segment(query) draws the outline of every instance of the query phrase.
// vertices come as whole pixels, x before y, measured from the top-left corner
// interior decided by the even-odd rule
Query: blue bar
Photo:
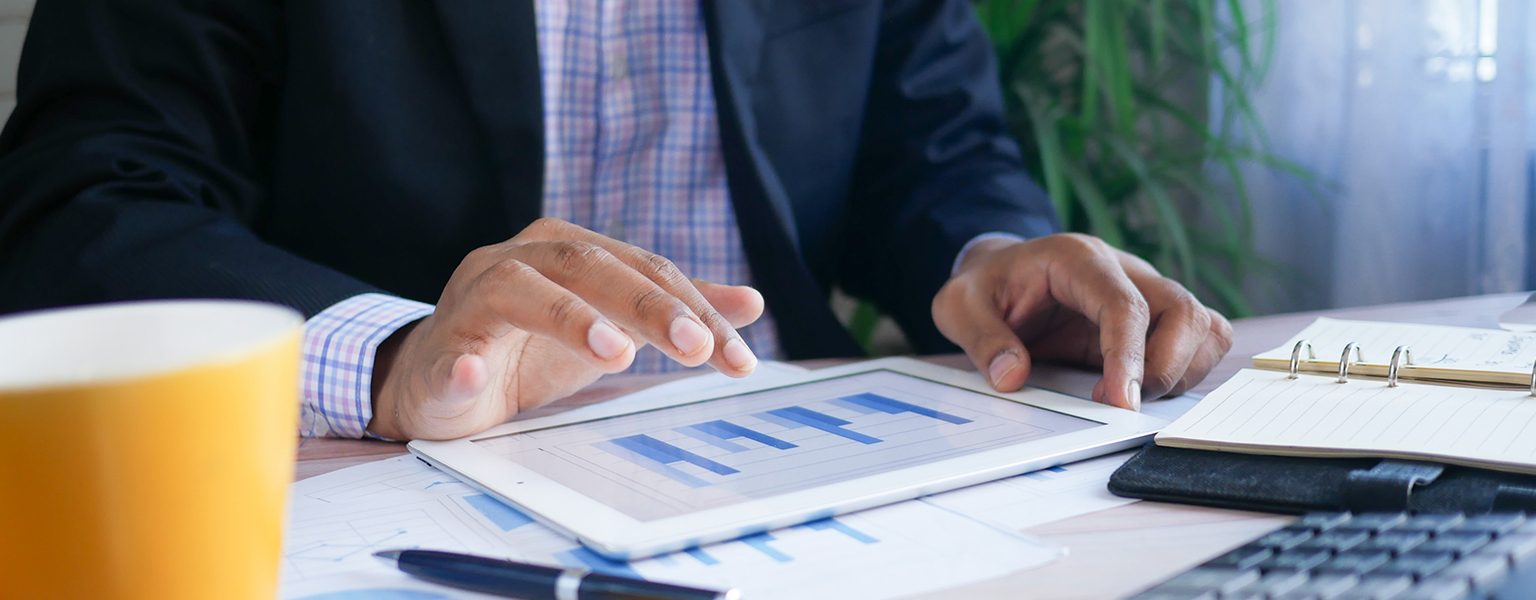
[[[774,414],[809,426],[811,421],[833,426],[841,426],[851,424],[850,421],[845,420],[799,406],[793,406],[769,411]]]
[[[841,426],[850,422],[797,406],[771,410],[767,414],[836,435],[865,444],[881,443],[880,439],[845,429]]]
[[[728,475],[740,472],[732,468],[706,458],[652,438],[647,435],[642,434],[611,440],[614,444],[661,463],[666,464],[679,461],[687,462],[710,471],[718,475]]]
[[[511,531],[534,521],[515,509],[485,494],[477,494],[464,497],[464,501],[503,531]]]
[[[1053,466],[1044,470],[1055,473],[1060,473],[1067,472],[1067,468],[1060,466]]]
[[[947,413],[919,406],[871,393],[862,393],[856,395],[839,398],[841,400],[875,409],[890,414],[897,414],[903,412],[908,412],[955,424],[963,424],[972,422],[971,420]]]
[[[846,398],[834,398],[827,401],[830,403],[843,408],[854,411],[862,415],[867,415],[881,413],[887,413],[888,411],[875,409],[860,403],[848,401]]]
[[[840,521],[834,518],[827,518],[807,523],[804,526],[810,529],[817,530],[835,530],[865,544],[879,543],[878,539],[855,529]]]
[[[559,561],[569,567],[582,568],[594,572],[640,579],[646,579],[627,563],[610,560],[599,555],[584,547],[574,549],[556,554]]]
[[[696,425],[690,425],[690,426],[675,428],[674,431],[732,453],[744,451],[749,448],[703,431]]]
[[[628,449],[612,441],[602,441],[591,444],[595,447],[659,474],[667,477],[693,488],[709,487],[711,484],[695,476]]]
[[[717,420],[690,426],[700,431],[723,440],[733,439],[738,437],[752,440],[759,443],[782,450],[796,448],[795,444],[755,431],[739,425],[722,420]]]
[[[780,563],[791,562],[793,558],[768,545],[767,543],[776,539],[766,533],[761,533],[743,537],[739,541],[743,542]]]
[[[711,566],[719,564],[719,560],[706,553],[698,548],[690,548],[684,551],[705,566]]]

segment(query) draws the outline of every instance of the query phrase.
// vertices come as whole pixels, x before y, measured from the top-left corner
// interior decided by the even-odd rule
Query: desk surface
[[[1069,548],[1069,556],[1045,567],[923,597],[928,598],[1014,598],[1027,589],[1031,598],[1074,599],[1105,599],[1123,597],[1285,523],[1289,518],[1261,514],[1147,502],[1139,503],[1039,526],[1026,532]],[[1241,368],[1250,365],[1250,356],[1280,345],[1318,316],[1496,328],[1498,315],[1526,300],[1527,292],[1272,316],[1235,321],[1235,343],[1230,353],[1195,392],[1207,393]],[[372,441],[310,439],[299,444],[298,480],[349,466],[405,453],[401,444]],[[607,377],[577,395],[529,413],[529,417],[557,412],[636,391],[678,377],[673,375]],[[930,357],[933,362],[974,370],[963,356]],[[816,361],[801,363],[813,369],[840,361]]]

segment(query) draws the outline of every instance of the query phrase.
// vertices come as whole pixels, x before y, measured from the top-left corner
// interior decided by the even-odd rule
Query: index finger
[[[1157,398],[1178,389],[1199,353],[1203,350],[1212,328],[1211,314],[1193,295],[1176,282],[1160,275],[1146,262],[1128,254],[1122,254],[1120,258],[1127,275],[1148,300],[1150,317],[1154,323],[1147,338],[1147,357],[1144,368],[1143,388],[1146,396]]]
[[[730,376],[741,377],[750,374],[757,366],[757,359],[727,319],[708,302],[693,284],[670,260],[635,246],[562,221],[540,219],[536,226],[524,231],[532,237],[583,241],[601,247],[681,301],[702,321],[712,334],[714,346],[708,363],[719,371]]]
[[[1103,357],[1103,379],[1098,387],[1095,400],[1133,410],[1139,410],[1144,369],[1146,337],[1149,325],[1149,310],[1146,300],[1128,276],[1108,245],[1094,238],[1083,239],[1071,237],[1076,243],[1088,244],[1087,252],[1074,252],[1079,259],[1054,263],[1049,275],[1052,295],[1061,303],[1085,316],[1100,329],[1100,346]]]

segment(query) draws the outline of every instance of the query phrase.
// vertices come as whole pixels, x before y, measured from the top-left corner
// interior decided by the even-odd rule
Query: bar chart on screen
[[[1023,404],[997,401],[967,390],[888,371],[875,371],[823,382],[812,397],[794,386],[573,425],[479,440],[476,444],[641,520],[662,518],[917,465],[1091,427],[1098,423]]]

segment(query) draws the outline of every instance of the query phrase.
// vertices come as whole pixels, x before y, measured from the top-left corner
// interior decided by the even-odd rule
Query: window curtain
[[[1246,168],[1258,251],[1279,264],[1250,284],[1249,291],[1260,313],[1407,301],[1529,289],[1536,276],[1531,244],[1533,151],[1536,140],[1536,78],[1529,72],[1536,49],[1536,14],[1528,0],[1279,0],[1275,47],[1269,75],[1253,95],[1254,108],[1267,133],[1267,150],[1317,174],[1317,187],[1270,167]]]

